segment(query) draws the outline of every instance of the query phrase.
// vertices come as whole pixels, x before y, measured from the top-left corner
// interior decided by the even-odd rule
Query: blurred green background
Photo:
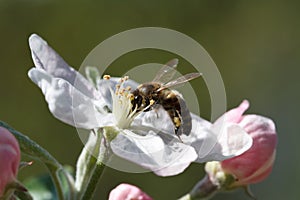
[[[216,63],[222,75],[226,89],[229,108],[236,106],[246,97],[252,105],[248,113],[257,113],[271,117],[276,121],[279,139],[277,159],[272,173],[268,179],[261,183],[252,186],[252,190],[259,199],[264,200],[299,199],[300,170],[300,137],[298,128],[300,93],[299,67],[300,61],[299,37],[300,33],[300,3],[296,1],[282,1],[278,0],[268,1],[219,1],[215,0],[197,1],[123,1],[119,0],[102,2],[94,0],[83,1],[17,0],[0,0],[0,9],[1,46],[0,59],[0,119],[8,123],[16,129],[26,134],[46,148],[60,161],[74,166],[82,145],[75,129],[55,119],[49,112],[43,96],[38,88],[27,78],[27,71],[33,66],[27,42],[30,33],[37,33],[48,41],[65,59],[71,65],[78,68],[85,57],[97,44],[111,36],[125,30],[138,27],[151,26],[170,28],[188,35],[200,43],[209,53]],[[143,174],[127,174],[107,168],[99,183],[96,199],[105,200],[111,188],[122,182],[128,182],[139,186],[156,199],[176,199],[188,191],[203,175],[203,165],[193,164],[187,171],[180,175],[168,178],[160,178],[151,173]],[[161,51],[143,50],[123,56],[112,65],[115,66],[133,66],[144,63],[153,62],[163,63],[174,56]],[[202,117],[210,118],[209,96],[204,86],[199,92]],[[36,163],[31,167],[23,170],[19,176],[23,179],[34,173],[42,173],[46,171],[40,163]],[[216,195],[214,199],[230,199],[239,200],[248,198],[239,190],[232,193]],[[118,75],[117,67],[110,73]]]

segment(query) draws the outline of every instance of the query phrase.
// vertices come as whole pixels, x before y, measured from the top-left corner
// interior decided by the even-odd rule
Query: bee
[[[132,97],[131,101],[132,105],[132,109],[145,112],[149,111],[160,106],[167,112],[172,121],[174,125],[174,129],[175,133],[181,142],[180,135],[184,134],[189,135],[191,131],[192,127],[192,121],[190,113],[186,104],[182,96],[176,91],[169,88],[171,87],[178,86],[198,77],[201,76],[201,73],[190,73],[182,76],[172,81],[170,81],[176,73],[175,67],[176,68],[178,64],[178,59],[173,59],[164,65],[157,73],[154,79],[150,82],[144,83],[139,85],[132,93]]]

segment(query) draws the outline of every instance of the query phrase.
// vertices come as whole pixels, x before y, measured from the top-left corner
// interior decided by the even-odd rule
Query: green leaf
[[[61,164],[47,151],[38,144],[32,140],[27,136],[17,131],[4,122],[0,121],[0,126],[1,126],[7,129],[15,136],[19,143],[21,151],[35,159],[37,159],[43,163],[45,164],[45,165],[48,169],[51,175],[53,183],[54,183],[59,199],[67,199],[64,197],[63,188],[63,183],[64,179],[67,182],[68,186],[68,191],[69,191],[67,196],[68,198],[73,200],[74,199],[76,195],[76,191],[74,187],[74,183],[73,178],[67,171],[65,171]]]

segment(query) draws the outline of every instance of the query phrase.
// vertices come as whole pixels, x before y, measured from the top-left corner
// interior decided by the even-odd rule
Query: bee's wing
[[[175,68],[177,67],[178,63],[178,59],[173,59],[168,62],[158,71],[156,76],[155,77],[152,82],[165,83],[166,83],[172,79],[176,72]]]
[[[190,73],[188,74],[187,74],[178,78],[175,80],[169,82],[165,84],[160,88],[159,87],[158,91],[175,86],[180,86],[180,85],[185,83],[202,75],[201,73]]]

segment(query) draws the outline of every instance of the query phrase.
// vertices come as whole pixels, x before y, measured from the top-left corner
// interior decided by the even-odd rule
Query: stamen
[[[130,94],[127,94],[127,98],[128,98],[132,101],[134,99],[134,95],[132,93],[128,93]]]
[[[115,94],[118,95],[119,95],[119,91],[121,86],[119,85],[121,84],[117,84],[116,87]]]
[[[126,82],[124,81],[129,80],[124,77],[123,76],[120,80],[121,83]]]
[[[126,128],[130,126],[136,116],[141,112],[143,111],[139,110],[137,104],[133,110],[133,104],[131,103],[134,98],[134,95],[130,92],[131,88],[132,87],[128,86],[125,88],[123,84],[130,78],[126,76],[124,77],[119,79],[118,85],[117,83],[115,92],[112,91],[113,97],[113,109],[112,111],[115,116],[116,121],[119,127],[122,128]],[[150,106],[156,102],[153,102],[155,101],[151,102],[149,106]]]
[[[112,77],[109,75],[104,75],[103,78],[104,80],[108,80]]]
[[[129,113],[128,118],[132,118],[140,113],[141,112],[137,112],[137,107],[136,105],[133,111]]]
[[[129,87],[128,85],[125,89],[126,91],[130,91],[131,89],[130,85]]]

